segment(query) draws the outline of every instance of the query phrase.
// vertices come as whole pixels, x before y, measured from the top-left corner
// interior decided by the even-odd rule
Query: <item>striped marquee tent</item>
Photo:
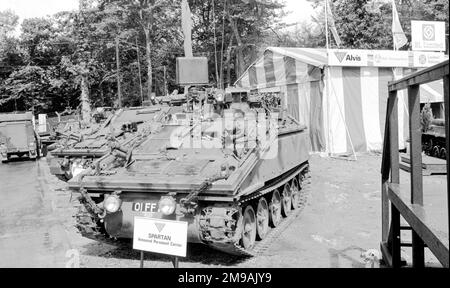
[[[347,50],[344,55],[340,50],[332,55],[338,59],[329,59],[331,52],[327,53],[326,49],[269,47],[265,51],[263,56],[250,66],[242,76],[236,81],[235,86],[261,91],[278,91],[283,94],[282,103],[289,113],[302,123],[309,127],[312,151],[325,151],[331,154],[345,154],[355,152],[381,151],[388,93],[388,82],[416,70],[412,63],[414,59],[411,55],[405,55],[408,64],[404,64],[402,68],[382,67],[368,64],[373,57],[369,57],[365,54],[356,54],[350,58],[344,58],[356,50]],[[405,93],[399,92],[399,123],[403,123],[399,128],[399,138],[401,147],[405,144],[408,123]],[[442,85],[439,90],[439,83],[432,83],[435,87],[428,87],[420,93],[436,102],[442,94]],[[375,56],[376,61],[381,65],[385,55],[381,52],[381,56]],[[345,63],[353,59],[358,63]],[[332,62],[342,60],[338,63]]]

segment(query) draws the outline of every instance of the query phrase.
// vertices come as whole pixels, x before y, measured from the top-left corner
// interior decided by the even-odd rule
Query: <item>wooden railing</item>
[[[450,121],[449,84],[449,60],[389,83],[389,96],[388,100],[381,172],[382,176],[382,235],[381,248],[384,262],[390,267],[400,267],[405,264],[401,257],[401,247],[412,247],[412,267],[425,267],[425,248],[429,249],[444,267],[449,268],[449,237],[435,230],[432,226],[423,205],[422,150],[422,132],[420,120],[420,97],[419,88],[421,84],[443,79],[444,86],[446,146],[446,151],[450,151],[449,130]],[[410,199],[406,199],[402,195],[400,187],[398,121],[398,106],[397,91],[407,89],[408,99],[410,147],[410,169],[411,195]],[[447,154],[447,219],[450,224],[449,204],[450,176],[450,153]],[[412,230],[412,243],[402,243],[401,238],[401,230]],[[401,216],[410,225],[401,227]]]

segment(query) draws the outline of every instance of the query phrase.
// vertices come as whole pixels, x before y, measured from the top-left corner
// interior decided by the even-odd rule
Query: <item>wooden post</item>
[[[140,251],[140,268],[144,268],[144,251]]]
[[[399,137],[398,132],[399,134],[398,123],[398,106],[397,91],[389,92],[389,98],[391,99],[390,103],[392,108],[389,112],[390,112],[389,123],[389,132],[390,148],[391,178],[391,182],[398,184],[399,182]]]
[[[392,267],[395,268],[400,268],[401,264],[401,249],[400,242],[401,244],[400,231],[400,213],[393,203],[391,203],[391,213],[392,235],[391,233],[392,239],[391,238],[392,246],[391,252],[392,258]]]
[[[122,105],[122,99],[121,90],[120,71],[120,61],[119,56],[120,58],[119,49],[119,39],[120,38],[116,37],[116,57],[117,75],[117,82],[118,96],[119,106],[121,109]]]
[[[179,258],[176,256],[175,256],[172,261],[174,268],[179,268]]]
[[[409,118],[410,132],[410,138],[411,178],[410,180],[411,184],[411,203],[414,204],[423,205],[423,190],[422,167],[422,130],[420,120],[420,100],[419,85],[413,85],[408,87],[408,103],[410,119]],[[413,229],[412,234],[412,243],[413,267],[418,267],[416,268],[424,267],[424,245],[423,241]]]
[[[450,133],[450,109],[449,86],[449,73],[443,77],[444,85],[444,103],[445,109],[444,107],[445,117],[445,135],[447,135],[446,140],[446,150],[447,154],[446,158],[447,184],[447,202],[448,224],[448,231],[450,231],[450,193],[449,195],[450,187],[450,141],[449,137]]]

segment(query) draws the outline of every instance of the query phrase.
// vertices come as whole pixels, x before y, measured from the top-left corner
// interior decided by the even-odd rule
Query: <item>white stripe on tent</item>
[[[266,78],[264,66],[264,57],[262,57],[260,61],[259,61],[255,64],[257,80],[257,87],[258,89],[267,87],[266,82]]]
[[[238,86],[246,88],[249,88],[250,87],[249,74],[250,73],[245,73],[242,77]]]
[[[283,86],[281,86],[280,89],[282,99],[281,100],[281,106],[284,108],[282,109],[287,109],[287,86],[285,85]]]
[[[299,118],[298,118],[300,123],[305,125],[310,128],[309,113],[310,109],[309,92],[309,83],[300,83],[302,84],[298,84],[298,102],[300,107],[299,108]]]
[[[329,120],[330,145],[329,149],[331,153],[343,153],[347,152],[347,132],[345,126],[345,113],[344,96],[342,74],[342,67],[329,67],[329,92],[329,107],[330,109],[328,114]]]
[[[374,67],[361,67],[361,73],[360,80],[361,78],[362,111],[364,126],[365,135],[368,151],[382,151],[382,138],[380,126],[379,103],[379,97],[378,68]]]
[[[309,81],[308,70],[308,64],[305,63],[297,60],[295,60],[296,75],[297,83],[304,83]]]
[[[284,56],[277,53],[273,53],[274,72],[276,81],[275,85],[278,86],[285,85],[286,83],[285,67],[284,62]]]
[[[405,95],[406,90],[401,90],[397,92],[398,106],[398,123],[399,145],[399,149],[404,149],[405,147],[405,131],[404,127],[405,117],[406,104],[405,99]],[[403,76],[404,72],[402,68],[395,68],[393,69],[394,75],[394,80],[401,79]]]
[[[267,49],[279,54],[291,57],[297,60],[319,67],[322,67],[328,64],[327,54],[325,50],[316,49],[308,48],[288,48],[272,47],[268,47]],[[314,55],[314,58],[306,55],[304,54],[310,54]]]

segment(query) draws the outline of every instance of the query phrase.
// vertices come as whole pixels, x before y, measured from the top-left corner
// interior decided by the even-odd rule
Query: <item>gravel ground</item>
[[[322,158],[317,155],[312,155],[310,163],[312,175],[311,186],[306,206],[300,215],[272,244],[262,255],[251,258],[239,258],[221,253],[202,245],[194,244],[188,246],[188,256],[180,260],[180,268],[228,267],[270,268],[283,267],[321,267],[325,268],[366,267],[360,255],[368,249],[378,249],[381,236],[380,155],[369,155],[359,156],[357,161],[328,158]],[[15,243],[15,248],[26,244],[28,251],[38,251],[32,261],[25,265],[11,254],[7,261],[0,259],[0,266],[15,267],[41,266],[48,267],[103,267],[132,268],[139,267],[139,252],[126,248],[120,248],[100,243],[81,237],[76,230],[73,216],[76,210],[77,202],[67,189],[67,185],[50,175],[44,158],[36,164],[39,172],[36,177],[40,179],[41,190],[46,190],[38,200],[29,200],[48,204],[36,208],[45,212],[38,222],[33,223],[36,227],[24,231],[15,229],[14,235],[19,235],[22,242]],[[171,258],[161,255],[146,253],[145,260],[145,267],[172,267]],[[6,232],[0,229],[0,255],[8,255],[10,241],[6,243]],[[0,209],[0,216],[7,215],[11,206],[2,205]],[[50,236],[51,243],[57,243],[53,250],[44,245]],[[435,185],[443,187],[442,178],[435,178]],[[12,223],[3,223],[4,218],[0,224],[0,228],[11,227]],[[37,241],[27,242],[25,235],[29,235]],[[427,262],[437,262],[432,256],[428,255]],[[404,250],[404,257],[409,260],[409,250]],[[0,166],[0,174],[5,175],[5,168]],[[0,194],[0,202],[4,202],[4,194]],[[31,215],[19,216],[19,220]],[[52,253],[52,257],[48,258],[48,253]],[[45,231],[56,231],[49,234]]]

